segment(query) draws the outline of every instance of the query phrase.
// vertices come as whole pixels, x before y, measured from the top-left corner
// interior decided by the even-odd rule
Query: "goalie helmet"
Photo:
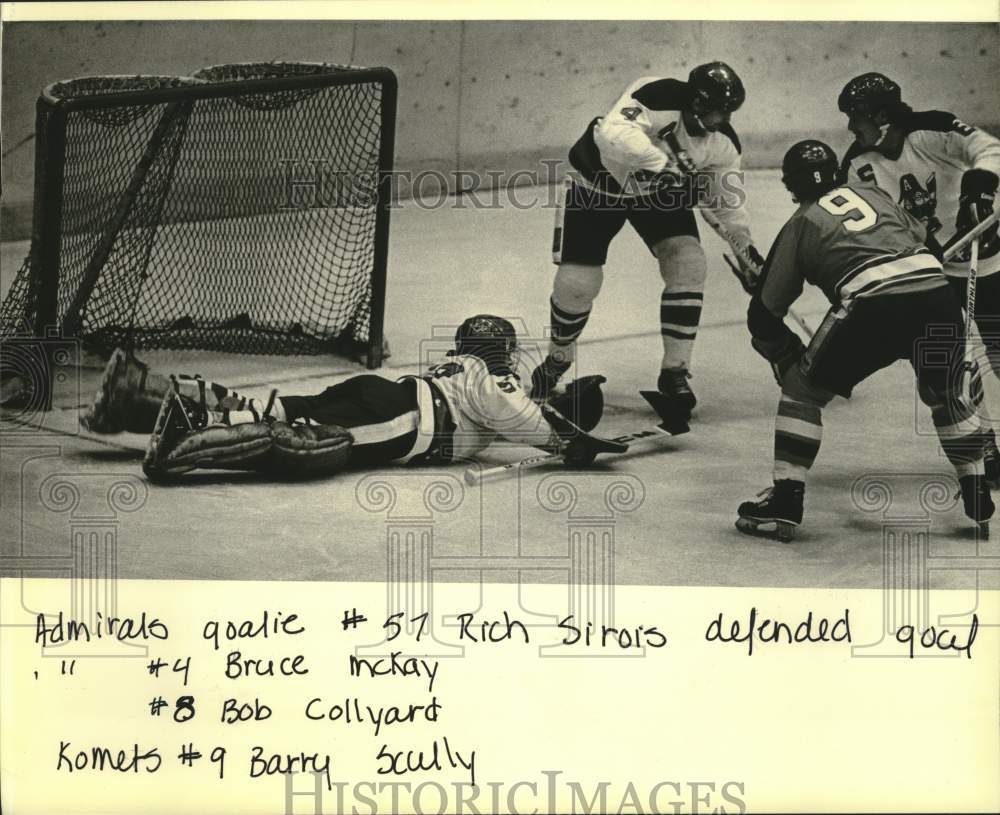
[[[505,375],[513,372],[516,366],[518,349],[516,332],[512,324],[506,319],[491,314],[480,314],[467,318],[456,330],[454,355],[471,355],[483,359],[491,373]]]
[[[795,143],[785,154],[782,164],[782,182],[797,200],[804,201],[814,200],[837,185],[838,169],[838,161],[835,152],[826,144],[817,140],[805,140]]]
[[[732,112],[740,108],[745,100],[745,90],[742,82],[734,70],[725,63],[717,61],[697,66],[689,74],[688,83],[692,91],[697,112],[717,111]]]
[[[838,98],[838,109],[848,115],[859,114],[871,117],[884,109],[891,117],[902,105],[900,86],[884,75],[876,72],[869,72],[856,77],[845,85]]]

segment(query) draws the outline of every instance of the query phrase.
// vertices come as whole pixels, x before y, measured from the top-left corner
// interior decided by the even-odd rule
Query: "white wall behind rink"
[[[842,151],[850,140],[835,98],[846,80],[869,69],[883,71],[899,82],[913,107],[949,109],[969,122],[995,129],[1000,122],[1000,88],[990,78],[1000,74],[1000,54],[996,25],[949,23],[683,22],[491,21],[308,22],[304,21],[8,23],[3,31],[3,238],[25,237],[30,226],[34,141],[34,101],[42,87],[55,80],[86,75],[152,73],[185,74],[214,63],[267,60],[301,60],[391,67],[399,77],[400,89],[396,149],[397,168],[414,171],[540,170],[540,159],[561,159],[589,121],[610,105],[627,83],[642,75],[685,77],[692,66],[713,59],[727,60],[744,78],[749,99],[733,121],[743,142],[746,167],[775,167],[788,144],[800,137],[820,136]]]

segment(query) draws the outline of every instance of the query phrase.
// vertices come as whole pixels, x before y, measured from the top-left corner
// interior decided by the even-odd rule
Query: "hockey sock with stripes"
[[[237,408],[222,408],[220,418],[222,423],[232,425],[254,423],[265,421],[287,421],[286,412],[276,389],[272,389],[268,397],[264,399],[241,397]]]
[[[665,288],[661,296],[660,313],[661,334],[664,352],[661,367],[665,369],[688,368],[689,366],[702,311],[703,295],[701,291],[673,291]]]
[[[561,363],[571,362],[575,356],[575,344],[587,323],[591,312],[590,308],[581,312],[572,312],[558,306],[553,298],[550,298],[550,323],[552,331],[549,347],[549,356],[555,361]]]
[[[955,469],[959,478],[970,475],[984,475],[983,448],[987,438],[980,419],[973,406],[968,405],[964,400],[953,400],[952,404],[932,407],[932,418],[943,451]]]
[[[805,482],[807,473],[815,461],[821,445],[822,437],[822,412],[820,407],[812,404],[796,401],[783,394],[779,403],[775,424],[774,455],[774,480],[788,479]]]

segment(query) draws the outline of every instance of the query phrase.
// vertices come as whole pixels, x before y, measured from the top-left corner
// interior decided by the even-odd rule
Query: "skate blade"
[[[758,520],[746,518],[738,518],[736,522],[736,528],[743,533],[765,538],[776,539],[784,543],[790,542],[794,536],[795,524],[774,520]]]
[[[688,421],[690,417],[690,410],[685,417],[672,412],[668,408],[668,399],[658,391],[650,391],[640,391],[640,395],[645,399],[661,419],[663,428],[674,435],[679,435],[690,431]]]

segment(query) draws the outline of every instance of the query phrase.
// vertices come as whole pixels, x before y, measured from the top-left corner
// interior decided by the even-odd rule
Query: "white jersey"
[[[608,113],[593,125],[593,139],[599,151],[601,162],[622,188],[645,192],[636,180],[661,172],[676,172],[680,178],[687,174],[665,142],[665,137],[672,135],[691,161],[710,182],[706,198],[716,215],[745,246],[751,243],[748,217],[745,211],[739,142],[735,132],[727,125],[718,131],[691,134],[682,121],[682,111],[690,106],[690,93],[687,83],[655,77],[643,77],[630,84]]]
[[[485,362],[473,355],[458,355],[432,369],[428,374],[445,399],[456,427],[453,442],[453,458],[471,457],[488,446],[499,437],[530,446],[544,445],[551,435],[551,427],[544,418],[540,409],[527,395],[514,374],[497,375],[490,372]]]
[[[939,111],[912,113],[903,124],[906,134],[899,154],[890,156],[874,148],[863,152],[853,145],[845,157],[844,170],[847,181],[875,183],[890,193],[897,202],[926,225],[927,229],[942,246],[955,234],[962,174],[969,169],[980,168],[1000,175],[1000,140],[957,119],[952,114]],[[980,261],[979,277],[1000,272],[1000,254]],[[945,274],[963,277],[968,275],[968,263],[945,263]]]

